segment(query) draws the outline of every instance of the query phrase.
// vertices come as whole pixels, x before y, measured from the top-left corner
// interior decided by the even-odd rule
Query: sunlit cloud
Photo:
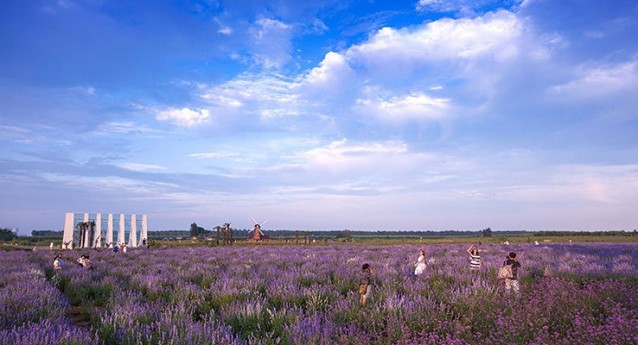
[[[158,115],[157,113],[156,120],[164,122],[168,122],[178,126],[191,127],[209,122],[211,119],[211,115],[207,109],[195,109],[183,108],[181,109],[171,108],[161,111]]]
[[[357,106],[362,114],[372,114],[378,117],[390,120],[413,118],[423,118],[438,119],[446,115],[446,111],[450,106],[450,100],[442,98],[434,98],[422,93],[416,93],[398,97],[393,97],[386,99],[376,98],[378,99],[361,99],[357,100]]]

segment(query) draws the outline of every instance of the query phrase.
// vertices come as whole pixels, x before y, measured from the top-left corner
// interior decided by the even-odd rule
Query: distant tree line
[[[566,236],[631,236],[638,235],[637,229],[634,229],[633,232],[627,232],[623,230],[615,231],[541,231],[534,233],[534,236],[546,236],[544,237],[553,236],[563,237]]]
[[[49,230],[33,230],[32,233],[32,237],[41,240],[62,240],[63,238],[63,231]]]

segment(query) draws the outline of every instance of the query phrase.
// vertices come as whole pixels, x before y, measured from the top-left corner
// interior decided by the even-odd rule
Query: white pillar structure
[[[90,230],[87,228],[88,229],[84,230],[83,243],[81,244],[81,248],[89,248],[91,244],[90,234]],[[84,217],[83,220],[84,222],[88,222],[89,220],[89,215],[88,213],[84,213]]]
[[[106,228],[106,234],[104,234],[102,213],[97,213],[92,218],[90,213],[83,213],[65,212],[65,219],[62,244],[62,249],[85,248],[99,248],[106,244],[111,247],[115,244],[126,244],[130,247],[137,247],[142,240],[148,241],[148,222],[146,213],[142,215],[140,233],[138,233],[138,215],[134,214],[130,214],[129,233],[128,240],[126,237],[126,214],[122,213],[119,216],[119,230],[117,234],[117,239],[114,239],[114,226],[115,218],[113,214],[109,213],[107,217]],[[79,226],[79,219],[86,223],[94,223],[94,226],[82,227]]]
[[[133,214],[131,216],[130,227],[129,242],[129,246],[133,248],[137,247],[137,227],[136,216],[137,215]]]
[[[68,211],[65,215],[65,223],[64,227],[62,248],[65,249],[72,249],[73,239],[74,223],[73,225],[74,219],[74,213]]]
[[[106,243],[110,249],[113,245],[113,214],[109,212],[107,220],[107,224]]]
[[[146,240],[146,243],[148,243],[148,225],[147,216],[148,215],[144,214],[142,216],[142,225],[141,234],[140,236],[142,240]]]
[[[117,243],[120,244],[125,243],[125,216],[122,212],[122,214],[120,214],[119,224],[118,239]]]
[[[95,234],[94,245],[97,249],[101,247],[102,239],[102,230],[101,232],[102,220],[101,213],[97,213],[95,222],[96,222]]]

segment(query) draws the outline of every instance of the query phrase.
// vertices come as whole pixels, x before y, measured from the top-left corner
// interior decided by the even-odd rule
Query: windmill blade
[[[258,223],[257,223],[253,217],[250,217],[254,224],[260,224]]]
[[[263,221],[259,223],[262,227],[267,221],[267,219],[264,219]]]

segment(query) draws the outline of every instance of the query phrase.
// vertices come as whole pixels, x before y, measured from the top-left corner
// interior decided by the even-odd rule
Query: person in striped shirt
[[[481,266],[481,260],[480,251],[477,245],[472,244],[467,250],[468,256],[469,254],[470,264],[470,269],[473,270],[480,270]]]

